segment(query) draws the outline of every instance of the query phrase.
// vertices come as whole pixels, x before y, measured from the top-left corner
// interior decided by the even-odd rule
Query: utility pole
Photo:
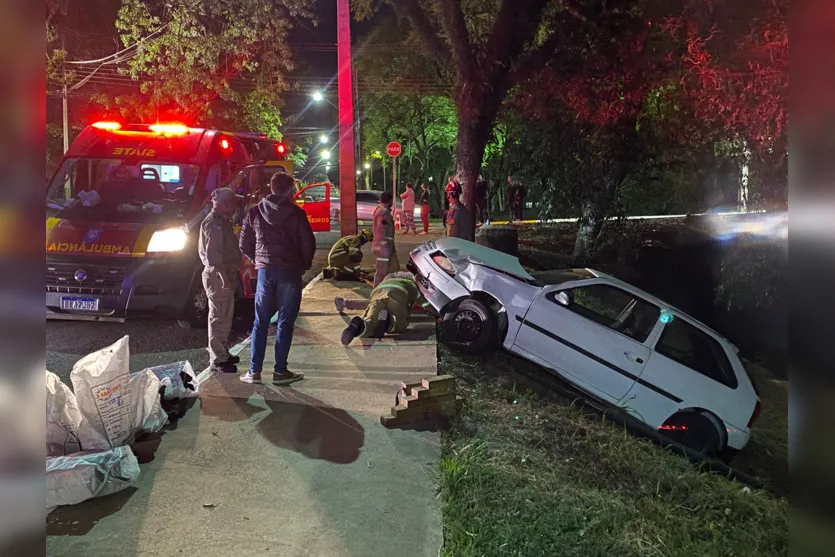
[[[354,110],[353,101],[351,35],[350,30],[350,0],[337,0],[338,70],[339,143],[340,209],[340,231],[342,236],[357,234],[356,186],[355,146],[354,137]]]
[[[66,153],[69,148],[69,138],[68,115],[68,92],[66,82],[63,87],[62,101],[63,117],[63,152]]]

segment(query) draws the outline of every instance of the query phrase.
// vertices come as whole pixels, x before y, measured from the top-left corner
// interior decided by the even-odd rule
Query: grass
[[[667,556],[686,557],[787,555],[787,500],[762,491],[753,491],[717,475],[700,472],[687,461],[634,436],[573,403],[547,394],[537,394],[515,371],[530,364],[503,353],[482,359],[458,355],[441,346],[439,350],[440,372],[454,374],[465,400],[463,410],[443,439],[443,452],[438,478],[443,506],[445,536],[444,555],[457,557],[474,556],[565,556],[590,557]],[[764,432],[759,446],[777,449]]]

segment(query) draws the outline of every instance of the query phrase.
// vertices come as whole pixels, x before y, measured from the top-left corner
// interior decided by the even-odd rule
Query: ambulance
[[[285,160],[286,146],[257,133],[240,133],[188,127],[182,124],[149,124],[129,125],[116,122],[97,122],[85,128],[73,142],[46,188],[46,319],[122,321],[129,317],[153,316],[178,318],[182,326],[205,327],[209,309],[201,278],[202,269],[197,248],[201,222],[211,209],[210,192],[219,187],[232,187],[238,196],[239,208],[232,219],[237,232],[247,210],[269,192],[269,179],[278,171],[293,176],[293,162]],[[330,231],[330,183],[299,187],[294,199],[306,211],[314,232]],[[236,297],[254,298],[257,274],[248,260],[240,268]]]

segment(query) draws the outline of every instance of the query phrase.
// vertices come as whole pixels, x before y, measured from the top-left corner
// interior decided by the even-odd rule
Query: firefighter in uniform
[[[202,280],[208,300],[209,311],[208,320],[208,346],[212,370],[233,373],[237,372],[236,364],[240,358],[229,354],[229,335],[231,331],[234,309],[234,297],[237,284],[237,273],[242,261],[242,256],[230,217],[236,212],[238,201],[235,193],[230,188],[218,188],[211,193],[213,209],[202,222],[199,237],[199,257],[204,266]]]
[[[380,204],[375,210],[373,217],[373,232],[372,251],[376,258],[375,276],[373,286],[378,286],[387,275],[399,270],[399,262],[394,243],[394,222],[391,211],[393,203],[393,197],[391,191],[386,191],[381,194]]]
[[[328,267],[323,270],[323,276],[328,279],[345,280],[359,280],[361,269],[360,264],[363,258],[361,249],[363,245],[373,239],[373,235],[371,230],[365,229],[355,236],[347,236],[337,241],[332,248],[328,256]]]
[[[354,317],[341,334],[341,343],[346,346],[356,337],[367,338],[381,338],[386,334],[402,334],[407,330],[413,307],[420,298],[420,292],[413,275],[408,272],[395,272],[387,276],[371,293],[370,300],[347,300],[335,297],[335,308],[341,313],[346,309],[365,309],[363,317]]]

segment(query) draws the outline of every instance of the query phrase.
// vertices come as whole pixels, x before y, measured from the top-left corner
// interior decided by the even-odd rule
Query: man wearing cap
[[[363,255],[361,250],[362,246],[373,239],[372,230],[364,229],[357,235],[345,236],[335,243],[328,255],[328,267],[323,270],[323,277],[327,279],[346,280],[359,280]]]
[[[235,374],[237,370],[235,365],[240,359],[236,356],[230,356],[228,349],[234,311],[234,297],[238,279],[237,273],[242,261],[242,255],[230,220],[238,205],[238,199],[230,188],[218,188],[211,193],[213,208],[201,224],[199,239],[199,256],[204,268],[202,275],[202,281],[208,300],[208,348],[212,370]]]
[[[389,191],[384,191],[380,197],[380,204],[375,210],[373,217],[373,234],[372,251],[376,258],[376,264],[374,282],[375,288],[389,274],[399,270],[399,262],[394,243],[394,223],[391,211],[393,203],[393,194]]]

